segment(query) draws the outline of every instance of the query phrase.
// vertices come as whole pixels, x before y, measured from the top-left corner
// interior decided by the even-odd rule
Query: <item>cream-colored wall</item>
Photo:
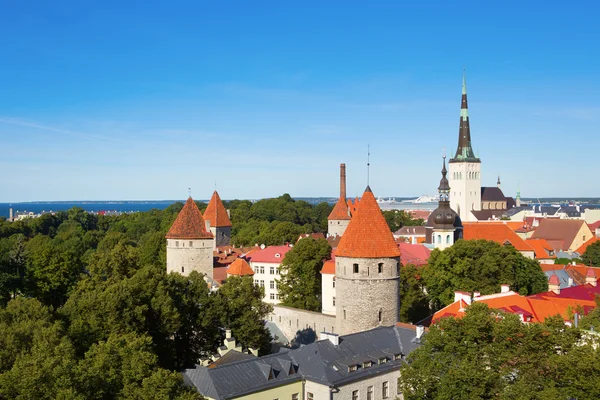
[[[586,223],[591,224],[596,222],[600,220],[600,209],[586,209],[584,214],[583,215]]]
[[[389,392],[387,399],[393,400],[398,396],[397,383],[400,376],[399,367],[398,369],[384,374],[377,375],[339,387],[339,391],[334,391],[333,396],[333,400],[345,400],[352,399],[352,393],[355,389],[359,391],[359,399],[362,400],[367,399],[367,389],[369,386],[373,386],[373,399],[383,399],[382,393],[383,387],[383,382],[388,382]]]
[[[435,248],[442,250],[452,246],[454,243],[454,230],[450,230],[434,229],[432,236],[432,241],[434,241]]]
[[[350,221],[351,220],[329,220],[328,223],[328,236],[336,236],[334,235],[342,236]]]
[[[266,390],[238,397],[233,398],[231,399],[250,400],[271,400],[275,399],[284,400],[291,400],[293,394],[298,394],[298,400],[302,399],[303,388],[302,387],[302,380],[291,383]]]
[[[535,259],[535,252],[533,251],[520,251],[520,252],[524,257],[532,259]]]
[[[457,162],[450,162],[448,176],[450,188],[450,205],[452,209],[459,213],[462,222],[475,221],[474,215],[469,211],[474,210],[478,211],[481,210],[481,163]],[[470,180],[469,176],[474,176]]]
[[[570,251],[574,251],[577,249],[586,242],[590,240],[594,235],[594,234],[591,230],[588,225],[584,223],[577,234],[573,242],[568,250]]]
[[[264,281],[264,291],[265,295],[263,301],[270,304],[279,304],[280,301],[278,297],[278,281],[280,278],[280,263],[251,262],[249,263],[255,273],[253,277],[255,284],[260,285],[260,281]],[[274,274],[269,273],[272,266],[274,269]],[[263,267],[264,273],[256,272],[260,271],[260,267]],[[271,281],[274,285],[275,288],[271,289]],[[270,298],[273,293],[274,299]]]
[[[322,312],[331,315],[335,315],[336,311],[336,307],[333,303],[333,300],[336,295],[336,290],[334,284],[335,274],[321,274],[322,282]]]
[[[308,392],[312,394],[314,400],[331,400],[332,396],[331,390],[328,386],[324,385],[314,382],[310,381],[306,381],[304,391],[304,399],[309,399]],[[283,400],[282,398],[278,400]]]
[[[167,267],[167,273],[174,272],[187,276],[193,271],[195,271],[213,278],[213,239],[190,240],[178,239],[167,239],[167,249],[166,253]]]

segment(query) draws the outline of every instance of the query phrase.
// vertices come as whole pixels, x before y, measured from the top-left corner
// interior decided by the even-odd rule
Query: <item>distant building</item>
[[[561,219],[548,218],[539,220],[539,225],[536,229],[531,237],[534,239],[544,239],[552,246],[555,251],[575,251],[586,242],[591,239],[594,235],[587,224],[583,220],[569,219]]]
[[[250,266],[254,272],[254,284],[264,288],[265,296],[263,300],[267,303],[274,304],[280,304],[278,288],[278,282],[281,274],[280,267],[286,254],[292,247],[289,245],[284,245],[280,246],[269,246],[253,252],[246,256]]]
[[[214,238],[211,232],[207,230],[205,222],[201,213],[193,199],[189,197],[170,229],[166,235],[167,243],[167,273],[176,272],[186,276],[195,271],[205,275],[212,280],[213,276],[213,246]]]

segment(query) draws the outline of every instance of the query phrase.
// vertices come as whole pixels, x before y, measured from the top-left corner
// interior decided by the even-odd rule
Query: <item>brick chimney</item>
[[[340,166],[340,197],[344,199],[346,199],[346,168],[345,163],[341,163]]]
[[[597,287],[597,278],[595,272],[592,268],[588,268],[586,275],[586,284],[589,284],[595,287],[596,285]]]
[[[548,284],[548,291],[551,291],[558,295],[559,293],[560,295],[560,282],[558,276],[554,274],[552,274],[549,279]]]

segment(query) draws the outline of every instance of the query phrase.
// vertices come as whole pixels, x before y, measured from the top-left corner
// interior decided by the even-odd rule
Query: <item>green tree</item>
[[[436,249],[431,253],[427,266],[423,269],[423,276],[428,293],[435,309],[450,304],[454,298],[454,291],[460,290],[469,292],[478,291],[485,295],[500,292],[500,284],[508,284],[514,290],[524,295],[542,292],[547,290],[547,279],[540,267],[538,262],[525,257],[511,246],[507,245],[503,246],[491,241],[481,240],[461,240],[443,251]]]
[[[600,241],[596,241],[588,246],[585,251],[581,256],[581,259],[584,264],[589,266],[600,267]]]
[[[4,305],[13,297],[23,290],[23,279],[25,272],[25,237],[21,234],[16,234],[6,238],[0,238],[0,306]]]
[[[400,321],[414,323],[418,322],[430,315],[429,300],[425,293],[421,275],[421,270],[412,264],[405,265],[407,266],[402,266],[400,276]]]
[[[281,301],[283,305],[313,311],[321,311],[321,280],[320,271],[325,260],[329,258],[331,254],[331,248],[325,239],[320,239],[306,238],[299,241],[291,250],[287,252],[281,266],[281,277],[278,286]]]
[[[566,327],[561,317],[547,319],[544,324],[523,324],[516,315],[489,309],[485,304],[477,302],[468,308],[463,319],[444,318],[424,336],[422,345],[409,355],[407,364],[403,365],[399,385],[405,399],[529,399],[569,398],[588,399],[600,397],[600,380],[588,378],[598,376],[600,351],[596,346],[593,338],[584,338],[578,329]]]
[[[387,210],[382,212],[391,231],[394,232],[403,227],[404,226],[418,226],[423,225],[424,221],[423,219],[415,219],[410,213],[403,210]]]
[[[264,289],[254,284],[252,277],[242,277],[230,276],[219,290],[211,296],[211,311],[221,327],[230,328],[234,337],[245,347],[259,349],[261,354],[266,354],[270,351],[271,335],[264,325],[264,321],[269,313],[272,312],[272,306],[262,301],[264,294]]]

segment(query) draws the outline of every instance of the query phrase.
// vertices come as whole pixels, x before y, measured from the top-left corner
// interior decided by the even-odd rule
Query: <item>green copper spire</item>
[[[448,162],[480,162],[479,158],[475,155],[472,148],[470,132],[470,127],[468,111],[466,76],[466,72],[463,72],[462,94],[461,105],[459,131],[459,137],[457,150],[454,157]]]

